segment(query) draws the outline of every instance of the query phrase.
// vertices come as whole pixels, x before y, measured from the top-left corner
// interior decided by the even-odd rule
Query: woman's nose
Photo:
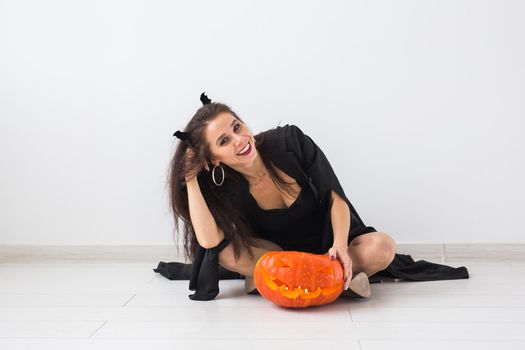
[[[242,145],[242,137],[238,135],[236,135],[234,141],[235,145],[237,146]]]

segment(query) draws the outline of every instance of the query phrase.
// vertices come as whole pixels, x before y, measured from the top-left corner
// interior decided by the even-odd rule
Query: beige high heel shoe
[[[253,276],[245,276],[245,292],[248,294],[255,295],[260,294],[255,286],[254,280]]]
[[[351,281],[350,281],[348,289],[344,290],[341,295],[345,297],[360,298],[366,298],[370,297],[371,293],[371,287],[370,289],[369,279],[365,272],[361,272],[354,276],[353,276]]]

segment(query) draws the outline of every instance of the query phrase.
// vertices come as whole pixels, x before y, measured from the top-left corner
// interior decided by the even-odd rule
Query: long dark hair
[[[224,233],[226,239],[233,244],[235,260],[239,259],[242,247],[246,248],[249,254],[253,258],[252,247],[260,247],[258,241],[254,239],[257,235],[251,229],[249,224],[238,208],[234,207],[230,196],[235,192],[235,187],[240,186],[241,174],[225,164],[219,164],[224,168],[225,177],[222,185],[218,186],[212,181],[211,172],[213,165],[208,161],[211,157],[210,147],[204,136],[207,125],[221,113],[227,112],[244,124],[243,120],[225,103],[207,103],[200,107],[184,129],[190,136],[189,140],[180,141],[171,160],[169,172],[169,192],[171,207],[175,222],[175,240],[178,241],[179,225],[179,218],[182,222],[184,238],[184,256],[186,261],[193,261],[198,243],[189,213],[188,197],[185,180],[184,158],[187,150],[190,146],[195,153],[194,164],[190,164],[189,168],[202,164],[206,161],[210,166],[210,173],[203,169],[197,176],[199,186],[206,203],[218,226]],[[272,180],[278,188],[294,196],[297,192],[283,179],[279,176],[265,150],[265,134],[270,130],[254,135],[256,147],[263,162]],[[221,172],[216,171],[216,181],[221,182]]]

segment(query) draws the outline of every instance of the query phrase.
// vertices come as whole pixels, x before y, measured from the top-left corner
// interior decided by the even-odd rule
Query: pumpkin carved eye
[[[290,266],[277,257],[276,257],[274,261],[273,266],[278,267],[290,267]]]
[[[335,274],[334,273],[334,271],[333,266],[329,265],[328,265],[324,267],[319,271],[319,272],[331,275]]]

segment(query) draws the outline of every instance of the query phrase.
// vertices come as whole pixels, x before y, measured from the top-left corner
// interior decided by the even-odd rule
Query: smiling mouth
[[[245,145],[244,152],[241,152],[236,155],[240,156],[245,156],[251,153],[252,148],[251,143],[248,143],[246,147]]]

